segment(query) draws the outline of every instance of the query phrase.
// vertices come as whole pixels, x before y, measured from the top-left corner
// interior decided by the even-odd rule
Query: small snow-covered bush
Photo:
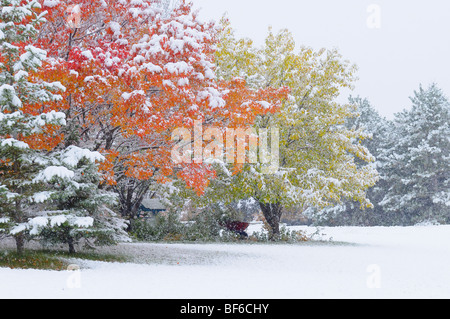
[[[309,241],[310,239],[304,232],[297,230],[290,230],[285,226],[280,227],[280,238],[276,241],[281,242],[292,243]],[[263,242],[274,242],[269,239],[269,232],[263,230],[253,233],[249,238],[250,241]]]
[[[238,235],[225,229],[221,224],[221,216],[216,214],[202,213],[195,216],[188,222],[183,222],[179,220],[177,213],[173,212],[168,212],[170,213],[157,215],[154,219],[148,220],[136,220],[132,221],[132,234],[137,240],[146,241],[173,241],[204,242],[219,241],[223,242],[236,241],[239,237]]]
[[[175,214],[171,212],[166,215],[157,215],[154,219],[150,220],[143,220],[139,219],[131,221],[131,235],[135,238],[140,241],[154,241],[181,240],[185,231],[186,226],[181,223],[178,218]]]
[[[311,238],[304,232],[300,230],[294,230],[290,229],[283,223],[280,228],[280,233],[279,237],[277,241],[282,242],[292,243],[309,241]],[[271,242],[270,237],[271,239],[270,232],[270,227],[264,219],[264,225],[260,231],[253,232],[249,238],[250,241],[261,242]]]

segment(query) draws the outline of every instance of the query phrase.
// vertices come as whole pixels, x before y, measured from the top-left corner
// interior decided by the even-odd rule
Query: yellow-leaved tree
[[[280,235],[279,225],[283,210],[287,208],[295,208],[300,212],[307,207],[324,207],[349,199],[360,202],[362,207],[373,206],[366,197],[366,191],[378,181],[378,174],[373,164],[374,158],[360,142],[370,136],[360,129],[349,129],[344,125],[348,119],[358,116],[354,106],[337,101],[343,90],[352,89],[355,79],[356,67],[343,59],[337,50],[315,50],[302,46],[297,52],[292,34],[287,29],[275,34],[270,29],[264,45],[257,49],[250,40],[236,38],[228,20],[223,18],[221,38],[217,52],[218,77],[226,80],[237,77],[244,78],[249,85],[256,89],[270,87],[277,88],[287,86],[291,90],[289,99],[285,100],[280,111],[274,114],[270,113],[259,117],[255,126],[255,132],[259,132],[260,146],[257,163],[245,163],[239,172],[232,174],[225,172],[212,182],[206,196],[214,201],[231,202],[241,199],[252,198],[259,202],[261,209],[270,228],[270,240],[276,240]],[[264,155],[261,151],[261,132],[272,136],[266,142],[271,145],[269,163],[264,163]]]

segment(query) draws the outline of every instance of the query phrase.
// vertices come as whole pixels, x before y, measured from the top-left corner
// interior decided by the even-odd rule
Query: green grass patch
[[[78,259],[95,261],[110,262],[126,262],[129,260],[124,256],[115,255],[111,254],[97,253],[95,251],[89,252],[80,252],[73,254],[71,254],[66,251],[41,251],[49,256],[57,258],[74,259],[72,258]]]
[[[18,254],[13,251],[0,251],[0,267],[5,267],[13,269],[31,269],[54,270],[66,270],[69,264],[68,262],[55,257],[50,256],[42,252],[34,251],[27,251],[22,254]]]
[[[125,257],[112,255],[100,254],[93,252],[85,252],[74,254],[70,254],[64,251],[26,250],[22,255],[17,254],[17,252],[8,250],[0,251],[0,267],[4,267],[14,269],[28,269],[51,270],[61,271],[66,270],[69,265],[73,263],[69,260],[75,258],[77,259],[108,262],[125,262],[127,261]]]

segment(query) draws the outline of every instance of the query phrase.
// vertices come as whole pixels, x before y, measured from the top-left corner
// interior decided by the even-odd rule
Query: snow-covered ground
[[[217,299],[266,298],[277,299],[322,298],[450,298],[450,226],[426,226],[418,227],[361,228],[357,227],[321,228],[324,238],[332,238],[332,242],[314,242],[293,245],[269,244],[126,244],[111,248],[114,252],[134,255],[136,262],[127,264],[73,261],[81,266],[81,270],[57,272],[49,271],[0,269],[0,298],[145,298],[194,299],[198,298]],[[317,229],[300,227],[311,233]]]

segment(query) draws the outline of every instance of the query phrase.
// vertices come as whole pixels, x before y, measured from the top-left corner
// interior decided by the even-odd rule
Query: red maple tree
[[[171,159],[171,150],[174,143],[171,139],[171,132],[177,128],[193,128],[195,121],[201,121],[206,126],[249,127],[258,115],[276,111],[287,93],[286,89],[268,89],[257,91],[249,89],[243,80],[218,81],[215,75],[215,47],[217,29],[213,23],[205,23],[199,20],[191,5],[183,1],[170,13],[163,13],[156,0],[79,0],[75,1],[41,0],[43,10],[47,10],[47,22],[40,31],[38,45],[47,50],[50,58],[45,66],[46,81],[60,81],[66,88],[63,102],[46,104],[45,108],[65,112],[68,125],[63,130],[65,146],[73,144],[102,152],[108,160],[102,165],[105,181],[116,189],[120,195],[122,214],[133,215],[153,181],[164,182],[176,176],[185,180],[188,186],[201,193],[215,175],[213,168],[206,164],[191,163],[175,164]],[[256,101],[266,100],[271,106],[264,108]]]

